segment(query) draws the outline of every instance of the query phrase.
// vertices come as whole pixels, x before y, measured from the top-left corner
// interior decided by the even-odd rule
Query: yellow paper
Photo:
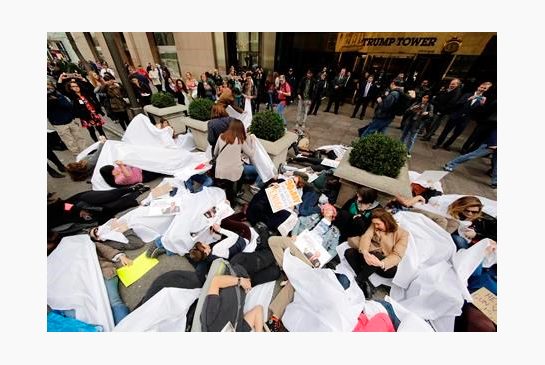
[[[497,325],[497,297],[491,292],[487,289],[483,287],[473,293],[472,292],[473,304],[480,310],[490,319]]]
[[[134,259],[132,265],[124,266],[118,269],[117,270],[117,274],[122,283],[127,287],[137,281],[156,265],[159,263],[159,260],[155,258],[147,258],[145,251],[141,255]]]

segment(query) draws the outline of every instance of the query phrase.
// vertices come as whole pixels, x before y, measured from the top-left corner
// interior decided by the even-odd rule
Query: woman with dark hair
[[[108,185],[115,187],[120,187],[142,183],[147,183],[163,175],[162,174],[143,170],[139,168],[125,165],[121,160],[115,161],[116,166],[110,165],[101,166],[100,173]]]
[[[334,223],[339,229],[341,234],[339,242],[343,242],[348,239],[348,242],[351,247],[356,247],[360,236],[367,230],[371,223],[372,214],[374,209],[381,207],[377,200],[378,194],[376,190],[368,187],[360,186],[357,191],[355,196],[346,202],[339,211]]]
[[[98,139],[95,131],[95,127],[101,136],[105,135],[102,125],[106,124],[103,116],[104,114],[97,99],[93,93],[88,93],[81,89],[79,84],[74,79],[66,84],[68,96],[72,99],[74,106],[74,115],[80,119],[83,128],[86,128],[89,132],[92,139],[97,143]]]
[[[244,168],[244,163],[241,156],[243,152],[248,156],[253,156],[255,149],[253,139],[247,137],[243,123],[240,120],[234,119],[230,121],[227,131],[221,133],[219,138],[215,146],[213,153],[216,158],[215,176],[225,187],[227,198],[234,207],[236,200],[237,184],[242,176]]]
[[[178,104],[185,105],[185,98],[184,93],[188,94],[188,90],[183,80],[179,79],[175,80],[174,96],[177,98]]]
[[[148,82],[143,82],[135,75],[137,74],[133,74],[129,77],[136,95],[139,102],[142,107],[151,104],[151,98],[152,92]]]
[[[198,97],[203,98],[207,98],[212,100],[216,100],[216,87],[214,83],[211,79],[209,79],[206,73],[204,73],[200,75],[200,80],[197,87],[197,93]]]
[[[460,228],[452,233],[452,237],[458,250],[463,248],[467,248],[472,244],[477,242],[484,238],[489,238],[493,240],[497,240],[497,223],[495,219],[484,219],[482,212],[483,205],[477,197],[473,196],[465,196],[456,200],[450,204],[447,211],[450,216],[460,221]]]
[[[128,125],[130,121],[128,116],[127,111],[128,104],[125,102],[124,97],[125,92],[120,84],[116,82],[115,78],[110,73],[105,73],[103,78],[104,82],[100,87],[100,91],[104,92],[107,96],[109,103],[111,111],[110,115],[113,120],[117,120],[121,126],[124,131]]]
[[[397,267],[404,256],[407,248],[408,238],[408,232],[402,228],[400,228],[392,215],[383,208],[378,208],[373,211],[372,218],[372,224],[360,238],[358,248],[351,248],[345,251],[345,257],[356,274],[356,281],[360,287],[364,292],[366,299],[372,295],[368,281],[369,276],[374,273],[386,278],[393,278],[397,271]]]

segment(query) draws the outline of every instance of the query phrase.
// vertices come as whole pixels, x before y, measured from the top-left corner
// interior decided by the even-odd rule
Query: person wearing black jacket
[[[140,77],[134,72],[130,77],[131,82],[137,98],[139,102],[142,107],[151,104],[151,98],[152,92],[148,81],[141,81],[141,79],[146,79],[140,75]]]
[[[323,98],[328,87],[327,73],[323,71],[320,75],[320,79],[315,83],[313,90],[311,104],[308,113],[316,116],[321,103],[322,98]]]
[[[385,92],[384,96],[377,99],[377,107],[376,105],[374,116],[370,124],[361,133],[360,138],[376,132],[383,133],[391,122],[392,122],[395,116],[395,106],[402,96],[403,90],[401,87],[402,83],[399,79],[394,79],[391,83],[389,88],[390,90]]]
[[[98,142],[98,138],[95,131],[95,127],[100,134],[100,135],[105,136],[104,130],[101,127],[106,123],[103,117],[104,113],[101,108],[100,105],[93,92],[87,92],[80,87],[79,83],[74,80],[67,83],[67,92],[73,103],[75,116],[79,118],[83,128],[86,128],[89,132],[92,139],[96,142]]]
[[[440,91],[436,97],[431,101],[434,107],[435,117],[426,127],[426,134],[422,137],[421,141],[429,141],[436,131],[444,121],[448,120],[450,114],[456,106],[456,104],[461,95],[461,80],[456,78],[451,81],[447,89]]]
[[[378,89],[374,83],[374,76],[369,76],[366,81],[361,80],[358,84],[356,95],[355,106],[351,118],[355,118],[358,111],[361,106],[362,108],[359,119],[363,120],[368,105],[370,101],[375,99],[378,93]]]
[[[308,70],[304,79],[300,81],[297,91],[298,101],[298,109],[296,121],[296,128],[304,132],[306,120],[309,112],[312,97],[315,85],[315,80],[314,80],[312,71]]]
[[[333,81],[331,86],[332,86],[328,103],[325,112],[329,112],[333,102],[335,103],[334,112],[336,114],[338,114],[339,105],[341,100],[344,95],[344,91],[347,78],[345,77],[346,69],[342,68],[339,74]]]
[[[483,112],[476,118],[477,125],[462,147],[461,152],[462,155],[471,152],[475,151],[483,142],[487,137],[497,126],[497,100],[494,100],[485,104]]]
[[[462,134],[470,120],[473,113],[479,113],[479,109],[482,109],[486,102],[486,98],[483,94],[492,84],[489,82],[483,82],[474,93],[467,93],[460,97],[454,109],[450,115],[448,121],[438,139],[436,143],[432,148],[435,149],[441,147],[446,150],[450,150],[450,145]],[[452,131],[451,137],[446,142],[445,140],[448,135]]]

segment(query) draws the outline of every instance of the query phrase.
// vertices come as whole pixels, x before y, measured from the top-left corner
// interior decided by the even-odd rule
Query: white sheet
[[[101,142],[96,142],[91,145],[78,154],[78,155],[76,158],[76,162],[78,162],[80,161],[87,156],[93,151],[97,150],[100,143],[103,143]]]
[[[263,309],[263,321],[266,322],[268,318],[268,310],[272,297],[275,285],[275,280],[270,282],[264,283],[253,287],[250,291],[246,296],[244,306],[244,313],[246,313],[257,305],[261,305]]]
[[[47,303],[52,309],[65,310],[74,309],[77,319],[87,323],[101,325],[105,331],[111,331],[114,326],[113,318],[102,273],[99,264],[95,246],[88,235],[77,235],[63,238],[59,245],[47,258]]]
[[[173,135],[173,128],[168,128],[160,129],[151,123],[149,118],[143,114],[139,114],[134,117],[127,127],[122,138],[123,142],[134,145],[150,146],[166,148],[176,148],[178,147],[172,137]]]
[[[273,178],[276,174],[275,166],[272,160],[266,151],[262,144],[255,136],[256,135],[251,135],[251,138],[253,138],[255,149],[254,155],[250,157],[252,163],[256,168],[257,171],[263,182],[266,182]]]
[[[204,187],[201,192],[193,194],[187,194],[182,196],[182,207],[190,207],[190,209],[184,210],[182,214],[177,214],[164,234],[162,241],[165,248],[172,252],[182,255],[186,254],[194,244],[194,242],[190,234],[192,232],[200,232],[204,228],[209,226],[209,221],[204,217],[204,213],[221,202],[225,201],[226,198],[224,190],[214,187]]]
[[[193,175],[202,171],[195,168],[208,162],[203,152],[188,152],[181,149],[167,148],[162,148],[128,144],[123,142],[107,140],[99,158],[91,180],[93,186],[93,190],[108,190],[113,189],[104,180],[100,173],[100,168],[106,165],[113,165],[115,160],[120,160],[130,166],[138,167],[145,170],[174,176],[184,181]]]
[[[249,99],[245,99],[245,105],[243,113],[240,113],[230,106],[229,105],[226,109],[227,114],[231,117],[240,120],[243,124],[246,130],[249,128],[252,122],[253,115],[252,114],[251,103]]]
[[[440,181],[436,181],[431,184],[427,182],[421,181],[419,179],[422,174],[418,172],[414,171],[409,171],[408,174],[409,174],[409,178],[411,183],[417,183],[425,187],[433,188],[435,190],[442,192],[444,192]]]
[[[294,301],[288,305],[282,319],[283,323],[288,330],[294,332],[322,332],[326,331],[341,332],[351,332],[355,326],[359,315],[365,306],[359,294],[353,295],[353,291],[345,291],[331,269],[313,269],[294,256],[289,253],[287,248],[284,253],[283,269],[295,290]]]
[[[389,296],[385,296],[385,301],[389,302],[392,306],[394,312],[400,321],[400,324],[396,332],[434,332],[433,328],[425,321],[420,317],[408,310]]]
[[[186,317],[188,310],[192,303],[196,300],[200,293],[201,289],[163,288],[156,294],[137,309],[124,318],[113,330],[115,332],[185,332],[186,321]]]

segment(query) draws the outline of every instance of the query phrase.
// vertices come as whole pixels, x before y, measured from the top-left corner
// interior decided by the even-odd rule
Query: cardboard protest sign
[[[491,320],[497,325],[497,296],[484,287],[483,287],[472,293],[473,304]]]

